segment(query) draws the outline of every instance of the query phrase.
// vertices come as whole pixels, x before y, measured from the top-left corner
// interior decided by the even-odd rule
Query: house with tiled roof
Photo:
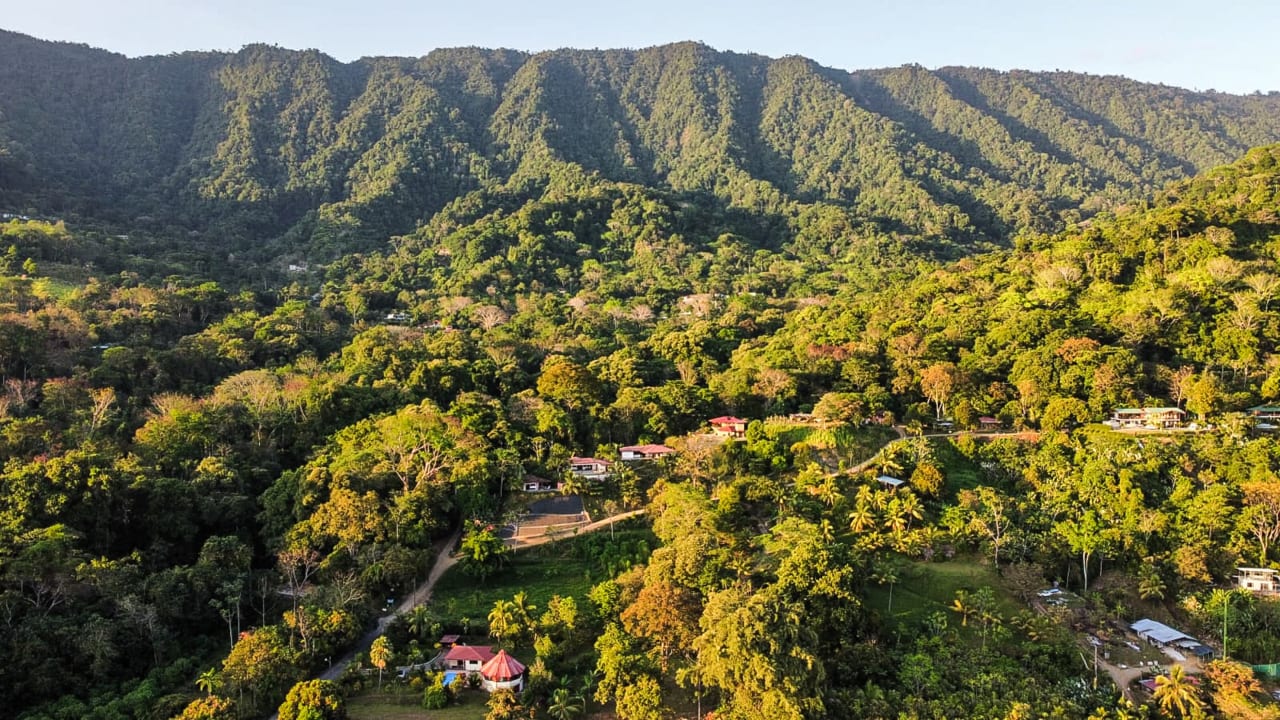
[[[620,459],[625,462],[640,460],[647,460],[656,459],[670,455],[674,453],[674,449],[664,445],[658,444],[647,444],[643,445],[624,446],[619,449]]]
[[[731,416],[721,416],[710,420],[711,429],[713,434],[729,438],[738,439],[745,438],[747,424],[747,420]]]

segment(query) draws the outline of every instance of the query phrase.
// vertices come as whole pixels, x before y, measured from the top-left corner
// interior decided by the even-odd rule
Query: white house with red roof
[[[619,449],[620,459],[625,462],[631,461],[656,459],[670,455],[675,452],[672,448],[659,444],[647,444],[643,445],[624,446]]]
[[[495,657],[492,647],[457,644],[449,648],[442,660],[443,669],[469,673],[481,671],[484,665]]]
[[[732,416],[723,416],[714,418],[709,421],[713,434],[725,437],[737,439],[745,438],[746,430],[748,421],[743,419]]]
[[[504,689],[509,689],[515,692],[520,692],[523,688],[523,675],[525,671],[525,667],[521,662],[510,656],[503,650],[499,650],[497,654],[486,663],[480,670],[482,688],[488,692]]]
[[[611,464],[609,461],[590,457],[575,457],[570,458],[569,471],[573,474],[586,479],[595,480],[607,478]]]

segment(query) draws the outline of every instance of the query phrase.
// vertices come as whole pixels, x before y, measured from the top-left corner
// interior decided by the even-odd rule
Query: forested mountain
[[[758,234],[785,236],[804,207],[827,204],[846,209],[854,226],[968,244],[1003,241],[1019,230],[1055,230],[1065,221],[1131,200],[1169,181],[1233,160],[1250,147],[1280,140],[1280,97],[1194,92],[1107,76],[913,67],[849,72],[825,68],[799,57],[772,59],[685,43],[639,50],[559,51],[536,54],[471,48],[439,50],[421,58],[366,58],[344,65],[320,53],[252,45],[237,53],[189,53],[132,59],[82,46],[46,42],[0,32],[0,204],[68,212],[129,223],[140,217],[200,231],[212,228],[221,244],[294,230],[286,247],[325,258],[412,230],[459,195],[518,179],[544,177],[556,163],[571,162],[601,176],[713,199],[757,218]]]
[[[0,35],[0,212],[0,246],[0,717],[27,720],[225,720],[268,717],[342,717],[340,695],[381,694],[383,668],[399,696],[436,709],[451,698],[438,677],[393,680],[391,669],[430,657],[443,630],[494,641],[529,661],[527,692],[491,704],[489,718],[692,716],[698,707],[732,720],[1188,716],[1280,718],[1246,665],[1210,663],[1198,685],[1172,675],[1156,682],[1149,714],[1082,670],[1087,629],[1122,654],[1125,623],[1144,615],[1178,624],[1242,662],[1271,663],[1280,651],[1280,602],[1227,588],[1237,565],[1280,566],[1280,441],[1243,409],[1280,398],[1280,98],[1199,93],[1083,74],[908,68],[847,72],[683,44],[637,51],[439,51],[420,59],[371,58],[344,65],[320,54],[262,47],[137,59],[5,33]],[[514,572],[497,529],[520,519],[531,474],[584,497],[593,517],[644,507],[639,524],[562,542]],[[461,533],[454,586],[386,628],[375,692],[372,651],[336,685],[307,682],[428,574],[439,542]],[[588,482],[567,470],[573,455],[615,459],[627,443],[670,443],[673,455]],[[1193,415],[1197,427],[1116,433],[1097,422],[1127,406],[1172,406]],[[750,420],[736,441],[706,435],[707,418],[730,412]],[[474,598],[507,578],[519,596],[479,608]],[[1068,608],[1041,601],[1053,581],[1075,593]],[[907,480],[893,491],[878,487],[881,472]],[[548,591],[536,609],[520,583]],[[930,426],[985,433],[924,435]]]

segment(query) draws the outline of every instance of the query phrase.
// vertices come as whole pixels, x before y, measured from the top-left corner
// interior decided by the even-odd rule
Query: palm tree
[[[384,670],[393,657],[393,649],[389,640],[384,636],[380,636],[372,642],[369,654],[370,661],[379,671],[379,689],[381,688],[382,676]]]
[[[884,523],[885,527],[897,535],[901,533],[909,526],[909,519],[899,498],[896,497],[889,502],[886,512]]]
[[[1204,703],[1198,696],[1197,689],[1186,675],[1182,666],[1173,664],[1167,676],[1157,676],[1156,681],[1156,687],[1153,696],[1162,710],[1166,712],[1176,709],[1179,717],[1187,717],[1189,710],[1199,710],[1203,708]]]
[[[910,529],[912,520],[923,520],[923,508],[919,500],[918,496],[908,490],[901,494],[899,499],[901,508],[907,519],[907,529]]]
[[[556,720],[570,720],[583,712],[583,703],[580,697],[572,695],[568,689],[563,686],[553,691],[547,710],[548,714]]]
[[[426,634],[431,628],[433,617],[429,609],[424,605],[417,605],[409,613],[407,618],[408,626],[412,633],[420,639],[426,639]]]
[[[211,696],[217,690],[221,687],[221,680],[215,668],[211,668],[201,673],[196,682],[198,688],[206,692],[206,694]]]
[[[516,606],[510,601],[498,600],[488,616],[489,626],[489,635],[500,641],[517,634],[519,627]]]
[[[876,519],[874,514],[871,510],[869,502],[864,502],[860,497],[855,504],[855,506],[849,517],[851,531],[855,533],[862,533],[874,527],[876,523]]]

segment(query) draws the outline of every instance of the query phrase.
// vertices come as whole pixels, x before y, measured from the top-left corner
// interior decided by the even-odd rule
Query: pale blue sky
[[[828,66],[851,69],[919,63],[925,66],[972,65],[998,68],[1057,69],[1121,75],[1190,88],[1242,92],[1280,90],[1280,45],[1270,37],[1280,25],[1280,0],[1085,0],[1042,2],[1035,0],[845,0],[737,1],[655,0],[620,3],[584,0],[419,0],[0,0],[0,27],[47,39],[80,42],[134,56],[197,49],[237,49],[246,43],[263,42],[291,48],[317,48],[343,61],[367,55],[421,56],[435,48],[470,45],[535,51],[563,47],[643,47],[682,40],[699,40],[720,49],[779,56],[798,53]]]

